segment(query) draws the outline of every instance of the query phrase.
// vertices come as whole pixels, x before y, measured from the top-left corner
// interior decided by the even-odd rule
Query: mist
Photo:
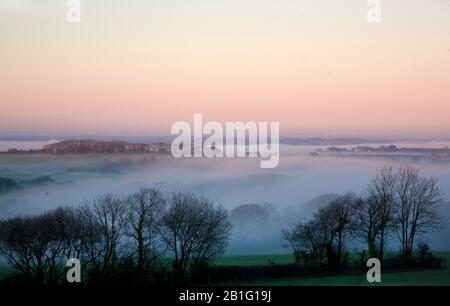
[[[75,206],[85,200],[107,192],[124,195],[134,192],[140,188],[160,184],[162,189],[168,193],[175,191],[188,192],[207,197],[230,211],[244,204],[267,204],[273,207],[267,219],[232,220],[233,232],[226,254],[272,254],[289,252],[281,238],[281,230],[308,217],[319,207],[326,204],[335,195],[351,192],[363,195],[371,179],[378,169],[387,164],[397,166],[408,163],[419,167],[422,175],[438,177],[447,203],[450,195],[450,163],[404,157],[354,157],[314,156],[310,154],[317,146],[298,146],[282,145],[280,163],[276,169],[261,169],[259,159],[196,158],[175,159],[168,155],[159,154],[149,155],[130,154],[118,155],[99,154],[85,155],[0,155],[0,177],[11,178],[17,182],[32,181],[37,178],[48,177],[51,181],[25,185],[21,188],[0,196],[0,218],[6,218],[18,215],[35,214],[61,206]],[[448,226],[444,231],[427,236],[426,242],[435,250],[445,250],[450,248],[449,230]],[[443,205],[443,213],[450,218],[449,205]],[[395,242],[388,242],[388,248],[397,249]]]

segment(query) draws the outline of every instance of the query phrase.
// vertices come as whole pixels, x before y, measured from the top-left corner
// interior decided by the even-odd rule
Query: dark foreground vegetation
[[[169,199],[157,188],[140,189],[140,191],[126,198],[122,198],[109,194],[99,196],[91,202],[84,203],[78,208],[59,208],[37,216],[19,217],[0,222],[0,252],[7,260],[14,273],[2,283],[9,284],[54,285],[64,284],[66,277],[66,261],[71,258],[76,258],[81,261],[83,269],[83,280],[85,284],[134,284],[175,285],[188,283],[193,275],[208,268],[212,259],[224,252],[231,228],[226,210],[215,205],[207,199],[188,194],[177,193],[170,195]],[[170,266],[166,263],[168,255],[170,259]]]
[[[314,267],[318,270],[343,272],[350,269],[349,260],[349,254],[346,250],[347,241],[351,239],[365,243],[368,247],[359,254],[359,263],[363,267],[369,258],[377,258],[382,262],[384,268],[440,268],[446,260],[433,257],[426,242],[415,243],[418,238],[423,238],[428,233],[441,230],[446,224],[446,219],[439,213],[439,207],[442,202],[441,193],[437,179],[419,176],[419,169],[409,166],[402,166],[396,172],[392,167],[388,166],[380,169],[369,185],[366,196],[357,196],[350,193],[339,197],[328,205],[319,209],[310,220],[294,225],[288,230],[283,231],[283,235],[289,246],[293,251],[297,263],[305,266]],[[399,255],[394,257],[385,258],[386,243],[390,240],[397,240],[401,248]]]
[[[442,201],[437,179],[421,177],[417,169],[405,165],[396,172],[391,166],[381,169],[370,184],[366,196],[347,194],[339,197],[317,211],[311,219],[295,225],[282,233],[295,258],[294,263],[281,265],[270,262],[264,265],[232,266],[214,265],[214,260],[224,253],[230,236],[231,226],[229,214],[226,210],[207,199],[184,193],[164,194],[158,186],[141,189],[134,194],[124,197],[108,194],[102,195],[75,208],[65,207],[34,216],[17,217],[0,222],[0,255],[7,263],[12,273],[0,283],[4,285],[66,285],[67,262],[71,257],[80,260],[82,269],[82,285],[136,285],[171,286],[236,282],[263,279],[367,271],[366,263],[369,258],[377,258],[382,262],[383,270],[416,269],[437,269],[446,267],[446,260],[433,255],[426,243],[417,243],[417,239],[428,233],[442,229],[446,222],[437,209]],[[391,240],[398,240],[401,249],[399,253],[386,255],[386,243]],[[348,244],[355,241],[365,243],[368,248],[358,253],[350,253]]]

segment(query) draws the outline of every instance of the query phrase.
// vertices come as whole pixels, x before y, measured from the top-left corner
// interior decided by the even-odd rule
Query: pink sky
[[[322,136],[411,136],[450,137],[450,0],[383,1],[383,21],[379,24],[367,24],[365,1],[357,0],[339,1],[197,0],[188,5],[182,0],[116,2],[100,0],[84,1],[82,24],[68,24],[65,20],[64,1],[48,0],[39,5],[32,1],[23,0],[13,8],[4,0],[0,1],[0,132],[52,134],[70,133],[79,134],[161,135],[169,134],[171,124],[178,120],[191,121],[194,113],[202,113],[205,120],[224,121],[279,121],[282,135]]]

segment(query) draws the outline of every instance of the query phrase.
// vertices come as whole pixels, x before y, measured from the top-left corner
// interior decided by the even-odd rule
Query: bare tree
[[[336,242],[337,263],[340,267],[343,263],[343,252],[345,245],[345,241],[347,237],[351,232],[354,225],[354,219],[356,208],[360,200],[354,195],[350,193],[344,195],[339,197],[335,201],[331,202],[329,206],[325,208],[328,212],[330,227],[334,234]]]
[[[378,253],[376,244],[379,233],[379,209],[377,201],[371,197],[366,198],[362,199],[357,207],[355,215],[355,221],[353,229],[355,236],[361,238],[361,240],[367,243],[369,253],[370,257],[374,258],[378,257]]]
[[[414,246],[415,239],[419,235],[439,230],[444,226],[444,218],[439,212],[439,206],[442,201],[441,196],[441,191],[438,185],[438,180],[435,178],[425,178],[420,176],[418,169],[408,165],[400,167],[397,176],[396,192],[397,210],[395,217],[397,224],[397,234],[402,246],[403,255],[408,258],[411,257]]]
[[[44,270],[45,254],[49,240],[43,231],[37,231],[40,226],[40,220],[36,218],[30,217],[22,218],[18,217],[7,221],[3,221],[0,226],[0,251],[7,259],[12,267],[18,271],[24,276],[28,278],[34,278],[39,282],[43,284],[45,275]]]
[[[62,279],[65,274],[65,264],[69,258],[78,256],[75,248],[80,239],[80,224],[74,221],[74,209],[68,207],[64,208],[61,207],[37,217],[42,219],[42,223],[37,231],[44,231],[45,235],[49,238],[45,260],[45,277],[48,283],[53,285],[58,283]]]
[[[94,274],[101,276],[107,276],[117,268],[117,261],[121,245],[126,219],[126,207],[123,200],[118,197],[108,193],[94,199],[92,203],[86,202],[79,208],[79,215],[83,224],[81,245],[83,254],[86,262],[92,265]]]
[[[356,234],[364,239],[367,243],[370,256],[379,258],[381,261],[384,256],[384,250],[388,235],[394,230],[394,215],[396,207],[395,189],[397,178],[392,166],[386,166],[378,170],[368,187],[368,197],[358,205],[356,216],[357,224],[355,228]]]
[[[316,212],[311,220],[305,223],[300,223],[295,225],[289,230],[283,231],[283,238],[287,241],[289,246],[293,249],[294,253],[298,259],[302,259],[307,264],[312,261],[312,262],[317,268],[327,260],[327,263],[331,263],[333,254],[333,243],[336,236],[334,217],[328,205]]]
[[[82,251],[83,227],[82,219],[80,213],[80,209],[76,209],[71,207],[65,207],[63,208],[58,208],[51,212],[55,221],[55,226],[58,233],[59,239],[63,241],[65,246],[64,252],[66,258],[82,258]]]
[[[160,234],[159,225],[162,217],[166,202],[163,195],[158,186],[154,188],[142,188],[136,193],[127,198],[127,203],[128,207],[127,218],[127,228],[126,233],[132,240],[133,246],[132,257],[137,261],[137,270],[139,278],[143,279],[148,273],[151,266],[165,251]]]
[[[207,263],[213,258],[223,253],[228,242],[231,229],[227,211],[223,208],[214,206],[213,202],[205,198],[199,198],[191,194],[178,193],[173,195],[167,212],[164,216],[162,220],[161,234],[167,247],[172,253],[174,257],[173,268],[177,280],[181,280],[185,277],[189,264],[194,264]]]
[[[283,238],[287,241],[289,246],[293,251],[297,262],[303,261],[307,265],[311,262],[317,268],[324,262],[327,246],[330,242],[332,233],[327,231],[327,227],[323,227],[318,220],[312,220],[305,223],[301,223],[294,225],[291,229],[283,231]]]
[[[8,260],[11,266],[27,278],[32,279],[41,284],[55,285],[61,280],[65,270],[65,264],[71,253],[72,248],[77,237],[68,233],[75,233],[72,222],[69,222],[74,209],[66,208],[58,208],[58,209],[35,216],[11,219],[0,223],[0,251]]]
[[[349,193],[334,199],[329,205],[318,210],[313,216],[312,220],[295,225],[289,230],[283,231],[283,238],[293,250],[297,258],[301,257],[305,261],[311,261],[318,267],[322,264],[326,256],[328,268],[342,268],[344,261],[344,251],[346,239],[353,231],[355,210],[360,199],[353,194]]]

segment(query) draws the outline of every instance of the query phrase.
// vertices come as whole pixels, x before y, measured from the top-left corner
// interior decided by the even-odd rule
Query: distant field
[[[382,283],[375,285],[380,286],[412,286],[416,285],[423,286],[450,286],[450,269],[449,264],[450,252],[436,252],[436,256],[443,256],[447,257],[447,269],[435,270],[410,271],[394,272],[393,273],[387,272],[382,275]],[[350,274],[334,276],[318,276],[295,278],[260,280],[252,282],[245,282],[232,285],[240,285],[249,286],[253,285],[266,286],[362,286],[373,285],[366,282],[366,277],[364,273],[358,274]],[[276,264],[286,264],[293,263],[293,259],[292,255],[267,255],[265,256],[234,256],[224,257],[217,260],[216,264],[221,265],[238,265],[236,266],[267,264],[270,260]]]
[[[265,255],[243,256],[228,256],[222,257],[216,260],[214,264],[221,266],[237,266],[258,265],[263,265],[271,263],[278,264],[290,264],[294,263],[294,259],[292,255],[288,254],[276,255]]]
[[[347,275],[324,277],[309,277],[293,279],[267,280],[266,281],[238,284],[241,285],[276,286],[370,286],[450,286],[450,272],[449,268],[444,270],[420,271],[412,271],[389,273],[382,274],[382,282],[378,284],[370,284],[367,282],[365,274],[355,275]]]
[[[264,265],[269,264],[269,259],[272,263],[279,264],[289,264],[294,263],[293,255],[259,255],[257,256],[227,256],[219,258],[216,260],[215,264],[221,266],[236,266],[259,265]],[[10,270],[4,266],[0,266],[0,279],[4,278]],[[170,259],[168,259],[163,262],[168,265],[170,264]]]
[[[450,286],[450,268],[449,266],[450,252],[436,252],[436,256],[443,256],[447,257],[447,269],[435,270],[431,270],[392,272],[387,272],[382,274],[382,283],[374,285],[381,286],[411,286],[415,285],[424,286]],[[259,280],[251,282],[234,283],[230,285],[253,286],[251,285],[264,286],[362,286],[373,285],[367,283],[366,278],[364,273],[358,274],[352,273],[348,274],[335,276],[318,276],[294,278]],[[265,265],[270,263],[279,264],[290,264],[295,262],[292,255],[256,255],[254,256],[228,256],[222,257],[216,260],[215,264],[221,266],[236,266],[259,265]],[[10,269],[0,266],[0,279],[4,278]]]

